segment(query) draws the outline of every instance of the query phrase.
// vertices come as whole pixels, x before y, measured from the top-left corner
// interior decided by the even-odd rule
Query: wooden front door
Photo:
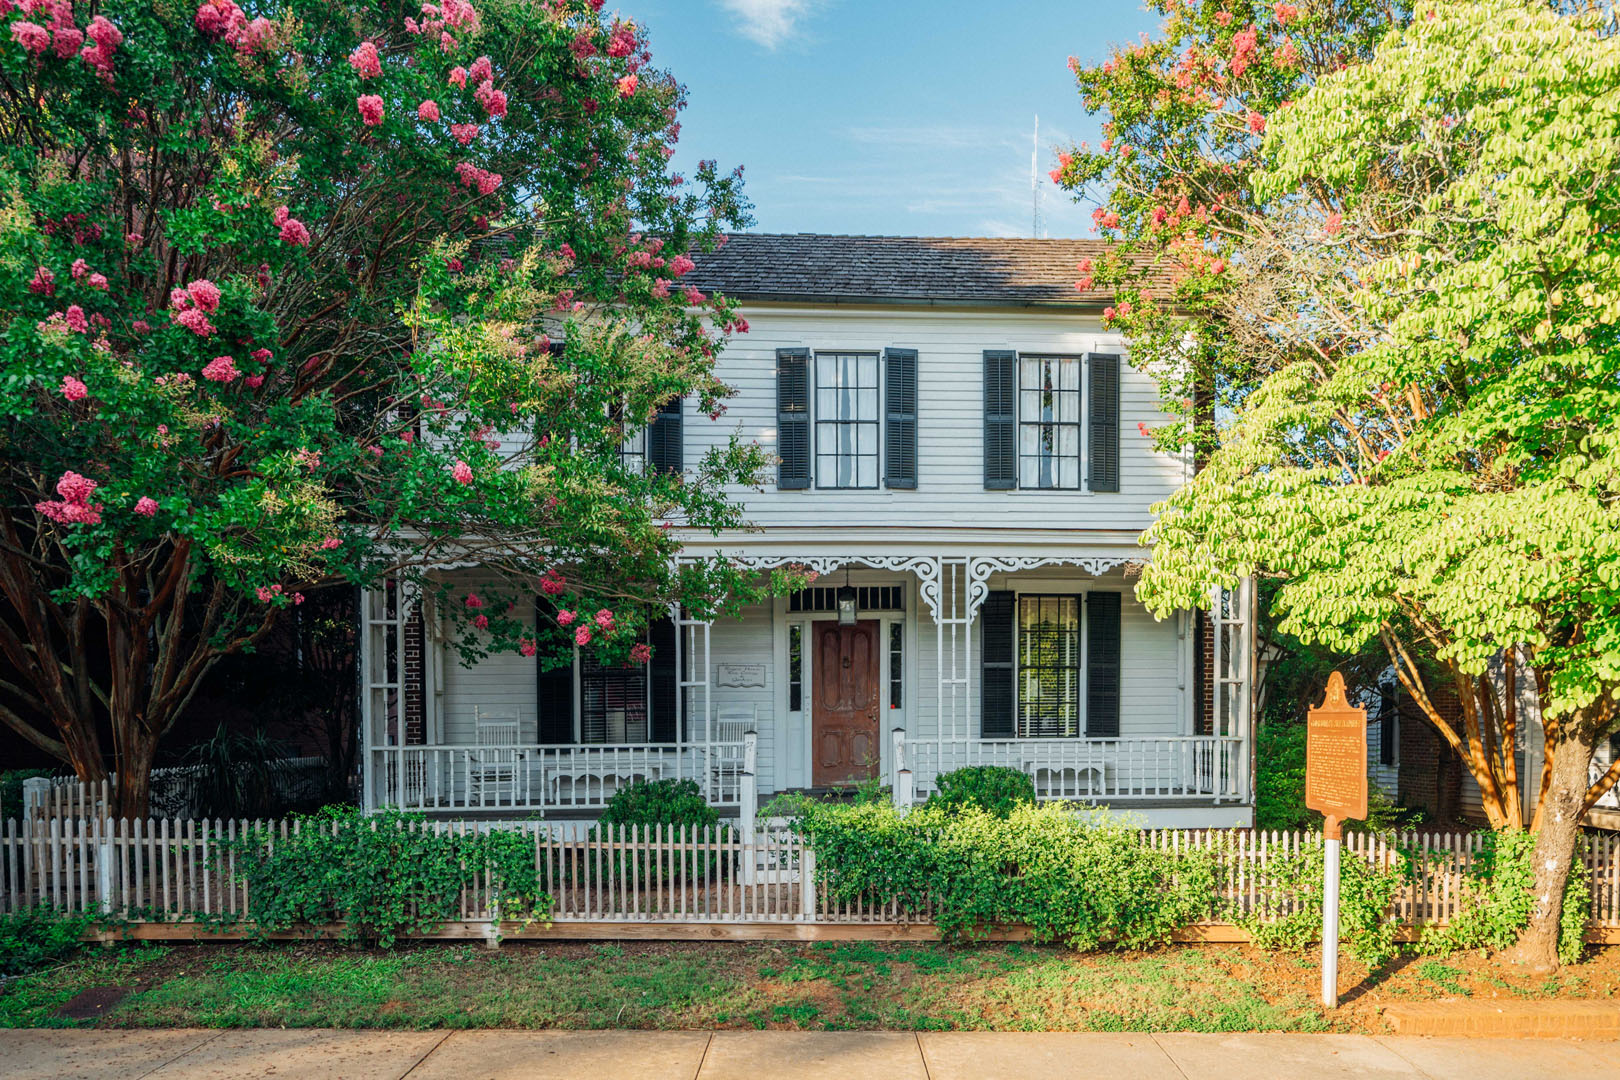
[[[830,622],[813,623],[816,646],[813,655],[812,785],[819,786],[855,783],[877,775],[880,755],[878,694],[880,675],[879,633],[877,620],[868,620],[846,627]]]

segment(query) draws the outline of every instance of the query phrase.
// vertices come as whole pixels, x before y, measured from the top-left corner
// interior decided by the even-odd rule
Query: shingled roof
[[[1098,258],[1109,246],[1102,240],[870,236],[750,233],[732,235],[726,245],[713,253],[695,254],[696,268],[686,279],[705,291],[720,292],[734,299],[815,302],[865,302],[903,304],[951,304],[1095,306],[1112,302],[1112,294],[1105,290],[1078,291],[1075,287],[1080,260]],[[1155,276],[1156,293],[1168,291],[1168,279]]]

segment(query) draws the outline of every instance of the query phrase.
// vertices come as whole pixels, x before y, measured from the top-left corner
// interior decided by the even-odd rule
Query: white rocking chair
[[[515,710],[475,708],[475,734],[477,746],[468,755],[469,802],[478,805],[511,805],[517,803],[519,771],[526,755],[519,747],[519,720]]]

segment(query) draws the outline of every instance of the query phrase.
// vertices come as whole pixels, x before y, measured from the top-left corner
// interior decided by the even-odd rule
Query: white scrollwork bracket
[[[730,554],[721,556],[739,565],[752,569],[770,569],[793,565],[805,567],[820,576],[826,576],[845,566],[852,565],[915,574],[919,582],[919,595],[934,617],[939,618],[939,603],[940,559],[935,556],[899,556],[860,554],[800,556],[772,553],[768,554]]]
[[[1076,566],[1096,577],[1116,567],[1141,560],[1124,556],[1089,556],[1033,555],[1029,556],[976,556],[968,560],[967,620],[972,621],[989,592],[988,580],[991,575],[998,572],[1009,573],[1054,565]]]

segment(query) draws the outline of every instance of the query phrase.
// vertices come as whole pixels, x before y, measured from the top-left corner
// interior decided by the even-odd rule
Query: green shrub
[[[81,935],[92,925],[89,915],[63,912],[43,905],[0,915],[0,977],[17,976],[41,969],[55,962],[67,959],[81,947]]]
[[[1513,945],[1529,921],[1533,905],[1534,870],[1532,864],[1536,835],[1522,829],[1488,833],[1465,881],[1463,900],[1457,913],[1444,925],[1426,926],[1418,945],[1420,953],[1442,954],[1469,949],[1503,950]],[[1558,951],[1562,963],[1575,963],[1583,952],[1585,927],[1591,902],[1590,872],[1578,848],[1565,887]]]
[[[1248,931],[1258,948],[1301,952],[1321,943],[1324,884],[1325,841],[1317,837],[1292,850],[1271,855],[1265,869],[1273,885],[1259,890],[1253,910],[1234,913],[1232,920]],[[1354,956],[1372,966],[1394,956],[1398,920],[1390,907],[1394,894],[1407,875],[1402,867],[1379,867],[1347,850],[1341,850],[1340,897],[1340,940]]]
[[[614,793],[591,835],[627,845],[638,838],[645,843],[648,830],[685,828],[689,833],[704,829],[714,829],[717,837],[725,837],[729,831],[719,825],[719,812],[706,801],[698,784],[691,780],[639,780]],[[725,877],[730,861],[701,850],[687,853],[674,862],[667,851],[616,852],[608,867],[617,878],[629,878],[633,872],[638,881],[653,883],[678,874],[685,880],[703,880],[717,873]],[[565,863],[559,870],[565,880],[573,877],[574,867]]]
[[[707,803],[698,784],[692,780],[639,780],[622,788],[612,796],[600,819],[603,825],[666,825],[702,828],[717,825],[719,818],[718,812]]]
[[[1321,814],[1304,807],[1306,747],[1306,729],[1303,723],[1269,719],[1257,728],[1255,758],[1256,763],[1255,792],[1256,827],[1263,830],[1320,830],[1322,823]]]
[[[928,804],[950,812],[973,807],[1002,818],[1008,817],[1016,807],[1034,804],[1036,800],[1033,778],[1018,769],[1001,766],[971,766],[940,774],[936,779],[937,792],[928,800]]]
[[[818,878],[838,902],[894,904],[909,918],[932,918],[946,939],[973,939],[1002,924],[1029,924],[1037,941],[1058,941],[1082,950],[1110,942],[1133,948],[1165,942],[1174,930],[1208,915],[1213,884],[1213,863],[1203,851],[1170,853],[1145,846],[1138,831],[1120,823],[1104,810],[1076,811],[1058,806],[1015,805],[1004,817],[970,805],[952,811],[929,805],[904,816],[888,805],[809,806],[794,825],[815,845]]]
[[[341,938],[390,946],[400,937],[429,933],[460,915],[462,888],[487,874],[504,919],[541,919],[549,912],[552,899],[540,890],[532,835],[508,828],[464,833],[439,831],[420,816],[385,810],[367,816],[354,808],[332,807],[297,819],[298,830],[289,836],[254,830],[221,847],[221,857],[232,856],[248,887],[248,916],[263,932],[342,923]]]

